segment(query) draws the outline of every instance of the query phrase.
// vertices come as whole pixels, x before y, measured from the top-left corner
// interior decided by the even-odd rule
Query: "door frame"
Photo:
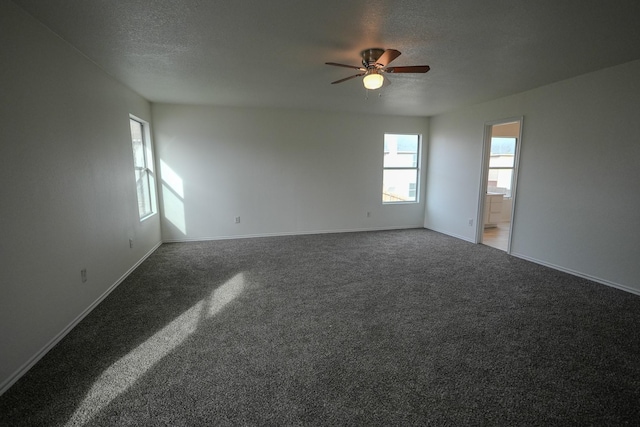
[[[514,226],[518,176],[520,155],[522,143],[523,125],[524,116],[517,116],[508,118],[485,122],[484,128],[483,143],[481,175],[478,202],[478,207],[476,223],[476,243],[482,243],[484,228],[484,213],[485,197],[487,190],[490,154],[492,127],[495,125],[500,125],[519,122],[519,132],[516,144],[512,188],[512,200],[510,226],[506,253],[511,254],[511,243]]]

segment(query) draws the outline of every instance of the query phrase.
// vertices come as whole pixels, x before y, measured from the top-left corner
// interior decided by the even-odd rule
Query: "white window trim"
[[[154,216],[158,213],[157,204],[155,169],[154,156],[149,122],[138,117],[130,113],[129,115],[130,120],[134,120],[142,125],[145,167],[148,177],[149,193],[151,208],[151,212],[141,217],[138,210],[139,221],[142,222]],[[137,199],[138,196],[136,191],[136,202],[139,203]],[[135,165],[134,163],[134,178],[135,176]],[[130,134],[130,143],[132,143],[131,138]]]
[[[488,166],[488,173],[492,170],[512,170],[511,184],[510,191],[512,192],[514,187],[515,182],[516,166],[516,158],[514,153],[514,159],[513,166],[493,166],[495,167]],[[518,137],[498,137],[501,138],[511,138],[515,139],[515,152],[517,152],[519,142]],[[509,197],[507,197],[505,193],[504,198],[505,199],[510,201],[513,197],[512,193]],[[494,137],[490,137],[490,145],[491,143]]]
[[[405,135],[416,136],[418,140],[418,147],[416,167],[385,167],[383,162],[382,174],[387,170],[416,170],[416,188],[415,190],[416,194],[415,201],[382,201],[383,206],[384,205],[416,204],[420,203],[421,173],[422,147],[422,134],[411,133],[385,132],[383,135],[383,148],[384,146],[384,137],[387,135]],[[384,155],[384,148],[383,150],[383,157]]]

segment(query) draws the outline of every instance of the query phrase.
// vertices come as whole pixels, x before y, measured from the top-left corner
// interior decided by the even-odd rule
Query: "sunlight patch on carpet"
[[[207,317],[211,317],[217,314],[223,308],[232,301],[236,299],[245,289],[245,282],[244,275],[242,272],[237,274],[212,292],[209,303],[209,308]]]
[[[201,300],[143,343],[109,367],[95,382],[85,398],[68,421],[66,426],[74,426],[81,425],[89,421],[121,394],[125,392],[150,369],[182,343],[192,334],[196,331],[201,320],[205,316],[209,318],[217,314],[227,305],[239,296],[245,288],[245,282],[243,273],[239,273],[214,290],[210,297]]]

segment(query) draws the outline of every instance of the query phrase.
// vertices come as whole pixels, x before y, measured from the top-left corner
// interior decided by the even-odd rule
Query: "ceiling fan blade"
[[[376,60],[376,64],[377,64],[383,67],[387,66],[387,65],[399,56],[401,55],[401,52],[397,50],[393,49],[388,49],[384,51],[384,53]]]
[[[383,70],[388,73],[427,73],[431,68],[427,65],[422,65],[420,66],[410,66],[390,67]]]
[[[328,65],[344,67],[358,70],[362,71],[366,71],[367,70],[362,67],[355,66],[343,64],[331,62],[327,62],[324,64]]]
[[[343,82],[357,77],[364,76],[365,74],[366,73],[362,73],[354,75],[332,82],[331,83],[331,84],[335,84]]]

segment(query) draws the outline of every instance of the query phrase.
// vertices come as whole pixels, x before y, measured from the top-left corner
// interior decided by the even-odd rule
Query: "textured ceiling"
[[[117,79],[151,101],[160,102],[241,106],[279,107],[426,116],[523,91],[571,77],[640,58],[640,0],[349,0],[240,0],[236,1],[172,0],[14,0],[20,6]],[[324,65],[328,61],[360,65],[359,51],[369,47],[396,48],[403,53],[392,65],[431,65],[429,74],[389,75],[392,84],[368,93],[357,78],[334,86],[329,82],[354,74],[354,70]]]

